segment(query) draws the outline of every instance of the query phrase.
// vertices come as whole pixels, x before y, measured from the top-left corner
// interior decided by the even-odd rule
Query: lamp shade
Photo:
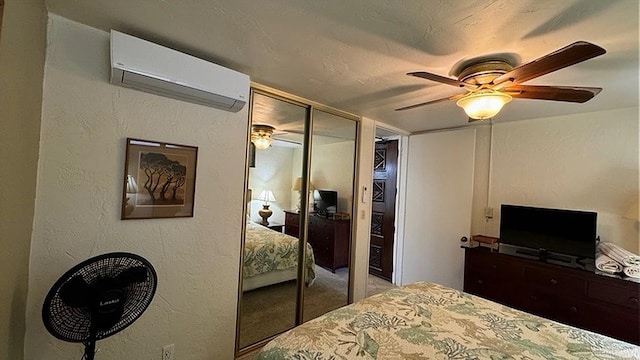
[[[273,192],[269,189],[264,189],[260,194],[258,197],[258,200],[261,200],[265,202],[265,203],[277,201],[273,194]]]
[[[471,118],[480,120],[484,119],[491,118],[498,114],[504,105],[513,99],[510,95],[500,92],[492,90],[487,90],[474,93],[459,99],[456,104],[464,109],[465,113]]]
[[[298,177],[295,181],[292,188],[292,191],[301,191],[302,189],[302,178],[300,177]],[[315,185],[314,187],[313,183],[309,182],[309,191],[315,190]]]

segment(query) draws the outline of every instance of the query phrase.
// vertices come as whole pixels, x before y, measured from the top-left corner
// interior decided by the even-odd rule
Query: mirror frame
[[[347,292],[347,304],[353,303],[353,278],[354,270],[351,265],[354,249],[353,243],[356,233],[355,221],[356,197],[357,190],[355,186],[357,182],[356,177],[359,161],[357,150],[361,131],[361,117],[347,112],[343,111],[251,81],[250,89],[248,123],[246,137],[246,147],[244,185],[244,199],[246,199],[249,179],[249,167],[251,126],[253,122],[253,105],[255,93],[296,105],[306,109],[302,164],[302,193],[308,193],[311,168],[311,155],[313,131],[313,116],[314,110],[322,111],[354,122],[356,127],[354,141],[356,149],[354,153],[353,184],[352,193],[354,197],[351,206],[352,222],[350,228],[349,265],[349,278]],[[242,305],[243,271],[246,221],[242,221],[241,230],[241,243],[239,269],[238,295],[237,304],[235,342],[235,356],[238,357],[251,352],[263,346],[272,339],[288,329],[245,347],[240,348],[240,322]],[[298,259],[306,259],[305,255],[307,242],[309,214],[308,207],[308,197],[301,197],[300,211]],[[304,281],[297,281],[295,327],[303,323],[304,307]],[[300,279],[304,277],[304,261],[298,261],[297,278]],[[243,219],[246,219],[248,208],[247,201],[243,203]]]

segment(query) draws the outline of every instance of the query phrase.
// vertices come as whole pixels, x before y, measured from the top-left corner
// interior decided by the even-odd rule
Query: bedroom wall
[[[495,124],[493,137],[490,186],[488,191],[489,205],[494,208],[494,218],[485,223],[482,210],[486,203],[481,194],[474,198],[473,228],[471,232],[499,236],[499,208],[502,203],[596,211],[598,215],[598,233],[604,241],[611,241],[636,253],[640,252],[640,239],[638,220],[626,218],[632,206],[638,204],[639,166],[639,124],[638,107],[616,110]],[[486,152],[489,133],[485,130],[478,138]],[[477,171],[486,171],[476,163],[476,180],[486,179],[486,173],[481,174]],[[489,155],[479,156],[478,161],[486,162]],[[481,192],[483,185],[477,186]]]
[[[321,144],[314,144],[312,149],[311,172],[311,181],[316,188],[321,189],[338,191],[338,211],[345,212],[351,212],[353,196],[352,192],[353,184],[353,176],[355,149],[356,145],[352,142],[341,142],[343,143]],[[294,154],[293,169],[293,173],[297,174],[301,173],[302,163],[302,149],[295,149]],[[297,203],[297,196],[292,199],[293,209]],[[312,198],[310,194],[310,202]]]
[[[354,142],[341,142],[321,145],[315,144],[312,151],[312,166],[311,178],[313,183],[316,188],[326,190],[333,190],[338,192],[338,211],[343,212],[352,212],[353,190],[353,172],[354,166],[355,146]]]
[[[23,359],[25,323],[25,310],[27,301],[29,260],[34,211],[39,140],[42,103],[42,85],[44,69],[46,37],[46,10],[43,1],[5,0],[0,44],[0,184],[0,233],[2,238],[0,245],[0,359]]]
[[[229,359],[233,358],[241,230],[245,156],[248,116],[246,107],[237,114],[109,85],[109,34],[50,14],[45,70],[40,151],[31,256],[25,349],[25,359],[80,359],[82,352],[82,345],[63,342],[48,334],[42,323],[40,312],[43,299],[53,283],[69,268],[90,257],[112,251],[133,252],[146,258],[154,265],[158,275],[158,289],[151,306],[135,323],[122,332],[98,342],[100,359],[159,359],[163,345],[175,344],[176,359]],[[126,137],[131,137],[199,146],[194,218],[185,218],[120,221],[120,208]]]
[[[277,146],[272,146],[264,150],[256,150],[256,159],[254,168],[250,168],[249,175],[249,186],[252,190],[252,196],[254,199],[258,197],[261,191],[267,188],[272,190],[277,202],[271,203],[270,208],[273,212],[272,216],[268,218],[270,223],[275,223],[284,224],[284,210],[294,209],[297,202],[297,194],[291,190],[293,185],[292,176],[294,179],[298,176],[292,173],[294,157],[294,148]],[[262,219],[258,213],[262,206],[263,202],[259,200],[251,200],[251,219],[259,223]]]
[[[375,143],[376,122],[370,118],[363,117],[360,122],[358,143],[357,147],[358,165],[356,169],[355,192],[355,214],[351,217],[355,220],[353,222],[355,238],[352,242],[353,249],[351,258],[353,282],[353,286],[351,294],[355,302],[367,296],[370,233],[371,223],[371,210],[372,206],[371,201],[362,202],[363,196],[363,188],[371,189],[373,181],[373,170]],[[369,189],[368,198],[372,194]]]

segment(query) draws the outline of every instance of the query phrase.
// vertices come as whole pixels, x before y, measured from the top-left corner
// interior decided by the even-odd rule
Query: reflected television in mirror
[[[314,211],[317,215],[325,218],[336,213],[337,211],[337,202],[338,196],[337,191],[329,190],[314,190]]]

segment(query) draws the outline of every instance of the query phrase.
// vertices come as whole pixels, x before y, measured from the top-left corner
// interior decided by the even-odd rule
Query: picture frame
[[[195,184],[198,148],[194,146],[174,144],[157,141],[127,138],[122,197],[121,220],[164,218],[194,217]]]

